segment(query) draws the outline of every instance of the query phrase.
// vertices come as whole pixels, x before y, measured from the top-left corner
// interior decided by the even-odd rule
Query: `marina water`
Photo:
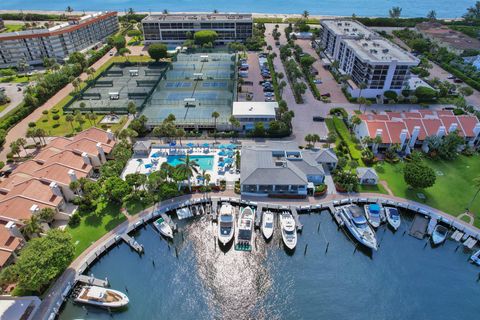
[[[164,10],[190,12],[195,11],[210,12],[214,10],[233,12],[280,13],[294,13],[299,14],[306,10],[315,15],[343,15],[349,16],[354,13],[361,16],[387,16],[389,9],[393,6],[402,7],[402,17],[425,17],[430,10],[435,10],[438,18],[450,18],[461,17],[469,6],[473,6],[476,0],[457,0],[453,2],[446,0],[398,0],[394,1],[388,0],[250,0],[234,1],[212,0],[201,1],[195,0],[165,0],[161,1],[143,0],[124,0],[120,1],[110,0],[91,0],[87,1],[73,0],[66,1],[60,0],[41,1],[37,0],[5,0],[0,2],[0,9],[21,10],[58,10],[63,11],[68,5],[79,11],[84,10],[88,11],[101,10],[114,10],[123,11],[131,7],[138,11],[153,11],[160,12]]]
[[[136,232],[135,239],[145,247],[145,254],[141,257],[125,243],[120,244],[96,262],[88,272],[101,279],[107,276],[112,288],[125,292],[131,300],[127,310],[113,313],[113,319],[348,319],[477,319],[480,312],[480,284],[478,280],[480,268],[468,263],[469,253],[458,243],[448,239],[443,246],[432,248],[427,240],[419,240],[407,235],[413,216],[402,214],[402,227],[395,233],[383,224],[377,231],[377,238],[380,244],[379,250],[373,253],[361,249],[336,225],[328,211],[299,216],[304,225],[295,253],[285,251],[278,228],[269,244],[265,242],[259,232],[252,252],[239,252],[231,248],[224,253],[218,246],[214,225],[205,217],[179,222],[180,232],[176,234],[173,243],[162,239],[150,224]],[[59,319],[110,319],[109,311],[74,304],[68,300]]]

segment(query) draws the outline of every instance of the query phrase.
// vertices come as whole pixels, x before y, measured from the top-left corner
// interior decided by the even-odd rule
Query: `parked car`
[[[464,82],[460,79],[456,78],[452,81],[455,83],[462,83]]]
[[[275,98],[271,97],[266,97],[265,100],[265,102],[275,102]]]
[[[278,46],[280,46],[280,42],[279,41],[275,41],[275,45]]]
[[[315,79],[312,81],[316,84],[320,84],[323,82],[319,79]]]
[[[272,85],[271,82],[267,81],[265,81],[262,83],[260,84],[264,87],[267,86],[271,86]]]
[[[266,97],[272,97],[275,95],[271,92],[265,92],[264,95]]]
[[[331,94],[329,93],[328,93],[321,94],[321,97],[327,97],[327,98],[331,97]]]
[[[268,88],[264,88],[263,91],[266,92],[274,92],[274,89],[271,87],[266,87]]]
[[[320,116],[314,116],[313,119],[314,122],[324,122],[325,120],[325,118]]]
[[[109,55],[112,56],[114,55],[114,52],[112,51],[110,51]]]

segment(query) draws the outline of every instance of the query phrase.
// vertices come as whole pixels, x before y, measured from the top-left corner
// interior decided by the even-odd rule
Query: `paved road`
[[[14,141],[20,137],[24,137],[28,129],[28,123],[37,121],[41,117],[43,110],[48,110],[54,106],[59,102],[69,95],[74,89],[73,85],[70,83],[63,88],[56,94],[41,106],[25,118],[14,127],[8,131],[6,138],[5,144],[0,152],[0,161],[5,161],[8,153],[10,149],[9,147],[10,143]],[[92,67],[97,70],[99,68],[111,58],[108,52],[107,54],[97,61]],[[86,80],[88,76],[86,73],[82,73],[79,78],[83,80]]]
[[[0,113],[0,118],[12,110],[16,107],[22,102],[23,98],[23,91],[25,87],[23,85],[21,91],[18,91],[17,87],[17,83],[0,83],[0,88],[5,88],[5,93],[11,100],[10,104],[2,111]]]

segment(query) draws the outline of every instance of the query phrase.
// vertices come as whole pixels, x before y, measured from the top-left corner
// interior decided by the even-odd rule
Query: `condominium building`
[[[252,36],[253,28],[253,19],[251,14],[243,14],[223,13],[219,14],[195,13],[183,13],[181,14],[156,14],[150,15],[142,20],[145,42],[147,44],[158,42],[171,43],[181,43],[191,38],[196,31],[205,30],[214,30],[218,33],[217,43],[239,42],[243,41]]]
[[[117,12],[100,12],[98,13],[84,16],[75,19],[47,29],[36,29],[16,32],[4,33],[0,33],[0,67],[16,66],[23,58],[28,63],[33,65],[42,63],[44,57],[53,58],[60,62],[71,53],[88,49],[106,40],[107,37],[117,32],[119,30]]]
[[[341,73],[349,76],[347,89],[353,97],[363,96],[369,98],[380,96],[386,91],[390,90],[400,93],[410,76],[410,68],[419,64],[419,59],[387,40],[357,21],[349,20],[321,20],[322,30],[320,38],[320,44],[328,58],[333,61],[338,61],[338,68]],[[360,84],[366,84],[366,89],[360,89]]]

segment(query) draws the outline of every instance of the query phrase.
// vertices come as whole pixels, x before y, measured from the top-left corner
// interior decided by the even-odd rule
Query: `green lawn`
[[[476,155],[471,157],[461,156],[457,159],[453,161],[433,160],[425,160],[427,164],[433,168],[437,175],[436,183],[433,187],[422,190],[417,190],[409,189],[405,183],[403,177],[403,163],[393,164],[385,163],[375,166],[381,180],[386,180],[389,187],[396,196],[422,202],[452,215],[457,216],[463,212],[475,194],[476,190],[473,186],[473,179],[480,175],[480,158]],[[480,197],[477,197],[471,209],[475,214],[475,225],[480,228]],[[423,200],[418,197],[418,193],[423,193],[427,199]]]
[[[388,194],[388,193],[384,187],[380,184],[376,184],[378,185],[359,185],[358,188],[359,192],[366,193],[373,193]]]
[[[124,206],[127,210],[127,211],[130,215],[134,215],[147,208],[153,205],[153,203],[145,203],[139,200],[134,200],[136,201],[129,201],[125,203],[124,202]]]
[[[5,30],[3,32],[7,33],[8,32],[12,32],[21,31],[23,27],[23,25],[21,24],[5,24]]]
[[[113,229],[127,219],[120,211],[120,205],[109,204],[101,209],[97,209],[97,211],[89,214],[85,214],[82,216],[80,224],[74,228],[67,227],[66,231],[71,234],[75,248],[75,257],[77,257],[94,242],[100,238],[109,231]]]
[[[8,102],[9,103],[1,104],[0,105],[0,112],[4,110],[10,103]]]
[[[55,115],[50,112],[50,113],[46,115],[42,115],[40,119],[36,123],[36,128],[41,128],[45,130],[49,136],[64,136],[82,131],[91,127],[94,126],[101,128],[103,126],[99,123],[104,116],[99,114],[95,124],[84,118],[85,122],[81,125],[75,121],[71,123],[67,122],[65,116],[63,112],[63,108],[60,108],[58,114],[61,118],[58,120],[54,120],[51,118]],[[123,126],[127,120],[127,116],[122,116],[121,120],[118,124],[108,125],[106,127],[111,129],[113,133],[114,132],[119,129],[123,127]],[[59,104],[60,106],[62,102],[66,103],[70,97],[70,96],[61,101]]]

